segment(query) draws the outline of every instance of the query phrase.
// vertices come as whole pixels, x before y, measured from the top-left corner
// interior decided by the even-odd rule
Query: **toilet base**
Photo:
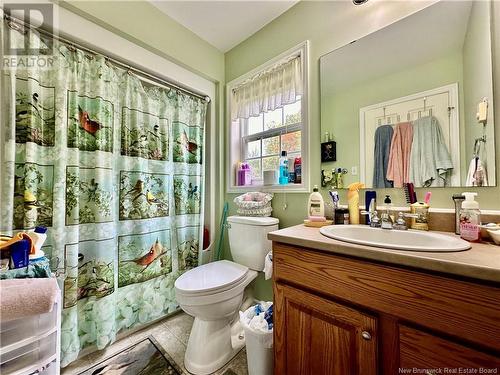
[[[192,374],[201,375],[211,374],[221,368],[226,364],[244,347],[245,343],[243,329],[238,319],[231,327],[230,322],[227,318],[219,320],[212,320],[208,321],[195,318],[189,339],[184,361],[185,368]]]

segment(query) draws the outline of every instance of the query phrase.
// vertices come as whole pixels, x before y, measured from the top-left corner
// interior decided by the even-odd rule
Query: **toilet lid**
[[[248,268],[242,265],[227,260],[223,260],[206,264],[195,268],[188,271],[179,277],[175,282],[175,286],[178,291],[188,294],[201,294],[218,290],[224,290],[237,284],[248,274]]]

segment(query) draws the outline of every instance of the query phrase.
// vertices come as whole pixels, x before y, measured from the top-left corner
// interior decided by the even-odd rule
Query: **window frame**
[[[310,156],[309,152],[310,146],[309,141],[310,137],[309,108],[309,66],[308,62],[309,48],[309,44],[307,40],[277,56],[264,64],[228,83],[226,87],[226,96],[227,100],[226,111],[227,126],[226,157],[226,193],[240,193],[248,191],[287,192],[294,192],[301,193],[310,191]],[[268,69],[272,66],[294,56],[300,56],[301,60],[303,85],[303,93],[301,97],[301,122],[263,131],[250,135],[244,134],[243,123],[247,124],[249,119],[231,121],[231,97],[232,89],[262,71]],[[280,136],[280,151],[281,149],[281,135],[301,130],[301,157],[302,175],[300,184],[291,183],[286,185],[277,184],[269,186],[260,185],[237,186],[235,165],[237,161],[247,160],[246,155],[246,141],[259,140],[273,136]],[[284,121],[284,112],[282,108],[282,120]],[[263,156],[253,158],[262,160]],[[262,153],[262,142],[261,144],[261,155]]]

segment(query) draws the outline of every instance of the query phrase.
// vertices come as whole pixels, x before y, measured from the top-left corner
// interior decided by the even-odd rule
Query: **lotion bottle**
[[[479,209],[479,203],[473,199],[478,194],[474,192],[464,192],[465,199],[462,204],[460,212],[460,237],[470,242],[479,242],[481,238],[480,233],[480,229],[481,219],[480,217],[481,213]]]
[[[322,195],[319,193],[317,184],[316,186],[315,184],[313,188],[313,193],[310,194],[308,201],[308,215],[306,216],[317,216],[324,217],[324,201]]]

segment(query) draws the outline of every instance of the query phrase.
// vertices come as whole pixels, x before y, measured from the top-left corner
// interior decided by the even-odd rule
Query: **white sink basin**
[[[469,243],[458,238],[442,234],[411,230],[404,231],[398,230],[387,230],[378,228],[374,228],[364,225],[332,225],[322,227],[319,232],[327,237],[346,242],[369,246],[392,249],[413,251],[430,252],[454,252],[467,250],[471,248]]]

